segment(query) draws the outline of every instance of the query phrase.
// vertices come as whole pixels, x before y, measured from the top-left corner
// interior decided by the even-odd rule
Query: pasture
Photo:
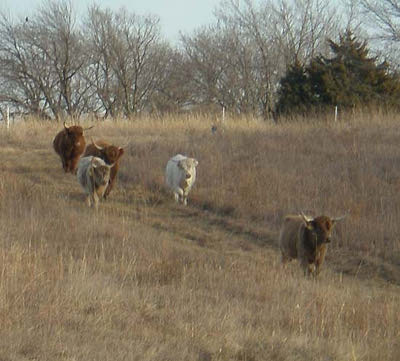
[[[125,148],[116,184],[108,199],[100,203],[98,211],[88,208],[75,175],[65,174],[51,143],[63,124],[31,120],[13,125],[9,130],[0,126],[0,360],[113,360],[197,360],[201,361],[312,360],[362,361],[400,360],[400,117],[373,115],[343,120],[337,123],[313,122],[274,125],[251,119],[227,120],[224,132],[211,133],[212,118],[185,116],[132,121],[98,122],[86,135],[86,140],[103,138]],[[340,216],[348,210],[351,214],[336,227],[318,280],[306,279],[296,260],[283,269],[278,248],[279,230],[284,214],[302,212],[311,215]],[[167,160],[177,152],[198,159],[196,183],[190,193],[187,207],[176,204],[164,185],[164,171]]]

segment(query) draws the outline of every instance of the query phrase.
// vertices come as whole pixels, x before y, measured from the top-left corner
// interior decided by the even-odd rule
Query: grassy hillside
[[[212,135],[210,118],[183,118],[157,120],[149,119],[133,122],[98,122],[87,137],[104,138],[125,148],[117,184],[107,201],[100,204],[98,213],[88,208],[75,176],[65,174],[51,144],[62,125],[32,121],[15,125],[8,131],[0,127],[0,360],[181,360],[220,361],[293,360],[398,360],[400,356],[400,195],[400,119],[392,117],[352,120],[334,124],[297,124],[276,126],[245,119],[227,122],[222,132]],[[337,225],[320,278],[316,281],[305,279],[297,263],[293,262],[286,269],[281,266],[277,238],[283,214],[303,211],[307,214],[339,216],[349,210],[350,216]],[[188,207],[176,205],[164,186],[163,174],[167,159],[179,152],[199,159],[198,178],[190,196]]]

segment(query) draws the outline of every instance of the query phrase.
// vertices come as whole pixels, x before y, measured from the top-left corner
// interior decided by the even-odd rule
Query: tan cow
[[[107,165],[101,158],[90,156],[81,158],[78,164],[77,177],[79,182],[85,193],[87,205],[90,207],[93,204],[97,211],[99,201],[103,198],[110,178],[110,171],[113,165]]]
[[[318,275],[325,257],[328,242],[331,242],[331,234],[334,224],[345,217],[346,215],[336,218],[331,218],[327,216],[319,216],[314,218],[308,217],[302,213],[299,215],[287,215],[284,220],[280,233],[279,240],[279,244],[282,254],[282,262],[285,263],[297,258],[306,275],[314,274]]]

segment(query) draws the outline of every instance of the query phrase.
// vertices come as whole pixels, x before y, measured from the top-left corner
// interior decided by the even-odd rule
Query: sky
[[[150,14],[157,15],[160,19],[160,24],[162,33],[168,40],[175,41],[179,40],[179,32],[188,33],[201,26],[214,22],[214,11],[220,2],[220,0],[72,0],[73,5],[79,14],[84,14],[88,6],[94,3],[104,8],[109,8],[113,10],[118,10],[123,7],[130,12],[141,15],[146,15]],[[36,11],[43,2],[42,0],[0,0],[0,11],[6,11],[7,14],[10,13],[12,17],[17,16],[28,16]]]

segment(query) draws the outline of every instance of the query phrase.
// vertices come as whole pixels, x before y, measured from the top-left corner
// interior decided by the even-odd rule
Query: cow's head
[[[88,130],[94,127],[85,128],[85,129],[78,125],[74,125],[67,127],[65,121],[64,124],[64,128],[66,133],[72,144],[79,146],[82,142],[84,147],[85,144],[84,139],[84,130]]]
[[[108,164],[113,164],[117,163],[120,158],[124,153],[124,149],[122,147],[118,147],[113,145],[107,145],[101,146],[95,143],[93,139],[92,138],[92,142],[95,147],[99,150],[102,156],[100,157]]]
[[[184,173],[185,180],[186,179],[190,179],[193,175],[195,172],[195,168],[197,167],[198,163],[198,162],[196,159],[192,158],[187,158],[180,160],[177,164],[177,165]]]
[[[102,185],[106,185],[109,181],[110,175],[110,171],[111,167],[115,164],[109,165],[100,163],[93,157],[91,161],[90,174],[90,176],[94,178],[94,183],[99,186]]]
[[[331,242],[331,235],[333,227],[336,222],[346,217],[347,215],[335,218],[331,218],[323,215],[313,218],[308,217],[301,213],[301,216],[304,222],[306,229],[310,232],[308,232],[311,237],[310,241],[312,241],[313,246],[318,246],[322,244]]]
[[[64,125],[65,131],[72,144],[74,144],[79,143],[83,136],[83,129],[81,126],[75,125],[67,127],[64,121]]]

